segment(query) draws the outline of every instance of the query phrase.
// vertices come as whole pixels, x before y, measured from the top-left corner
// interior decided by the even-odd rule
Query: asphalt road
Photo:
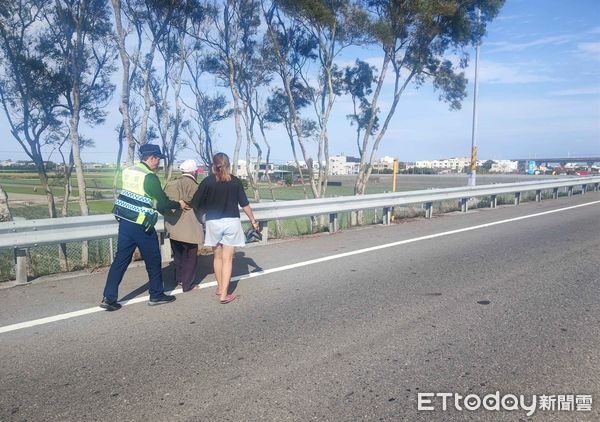
[[[600,420],[600,193],[588,193],[583,196],[440,216],[313,237],[242,249],[235,257],[235,275],[254,271],[252,278],[242,278],[235,286],[239,299],[227,305],[219,305],[211,287],[179,295],[175,303],[154,308],[137,302],[112,313],[102,311],[0,334],[0,421],[175,420],[193,421],[222,420],[247,421],[315,420],[338,421],[375,420]],[[92,307],[99,302],[106,273],[102,272],[46,281],[0,291],[0,327]],[[493,394],[524,395],[528,404],[534,395],[592,395],[591,411],[536,411],[530,418],[524,410],[442,410],[439,398],[433,411],[418,410],[418,393]],[[132,267],[121,287],[122,297],[144,296],[145,269]],[[204,285],[213,281],[209,257],[202,257],[199,277]]]

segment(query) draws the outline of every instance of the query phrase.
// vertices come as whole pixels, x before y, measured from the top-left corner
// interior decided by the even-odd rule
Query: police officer
[[[157,235],[154,226],[158,218],[158,211],[162,212],[169,209],[191,209],[184,201],[170,201],[163,190],[156,174],[160,161],[164,157],[158,145],[146,144],[139,147],[140,163],[124,169],[122,173],[122,190],[115,203],[113,213],[119,222],[118,241],[118,247],[115,258],[109,270],[102,300],[100,306],[108,311],[118,310],[122,307],[118,302],[118,287],[131,260],[136,247],[138,247],[144,259],[146,268],[149,278],[149,305],[157,305],[171,302],[175,300],[175,296],[165,295],[162,277],[161,259]]]

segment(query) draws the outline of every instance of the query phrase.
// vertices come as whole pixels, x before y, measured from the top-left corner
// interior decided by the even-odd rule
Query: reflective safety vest
[[[125,168],[122,173],[122,190],[116,200],[113,209],[113,214],[118,218],[142,225],[148,229],[152,228],[158,219],[158,213],[153,207],[153,199],[144,191],[144,182],[146,175],[150,174],[153,172],[140,162],[139,164]]]

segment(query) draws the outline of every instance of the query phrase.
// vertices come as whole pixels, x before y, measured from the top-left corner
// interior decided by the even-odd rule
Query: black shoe
[[[108,311],[115,311],[121,309],[122,305],[117,302],[119,301],[115,300],[108,300],[104,298],[99,306],[104,309]]]
[[[154,298],[150,298],[148,305],[151,306],[169,303],[175,301],[176,297],[171,295],[167,295],[163,293],[162,294]]]

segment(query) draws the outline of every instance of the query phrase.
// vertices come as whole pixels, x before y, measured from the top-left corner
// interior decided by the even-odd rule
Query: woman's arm
[[[251,209],[250,205],[246,205],[246,206],[242,208],[245,213],[250,221],[253,227],[257,230],[259,229],[259,225],[255,218]]]

